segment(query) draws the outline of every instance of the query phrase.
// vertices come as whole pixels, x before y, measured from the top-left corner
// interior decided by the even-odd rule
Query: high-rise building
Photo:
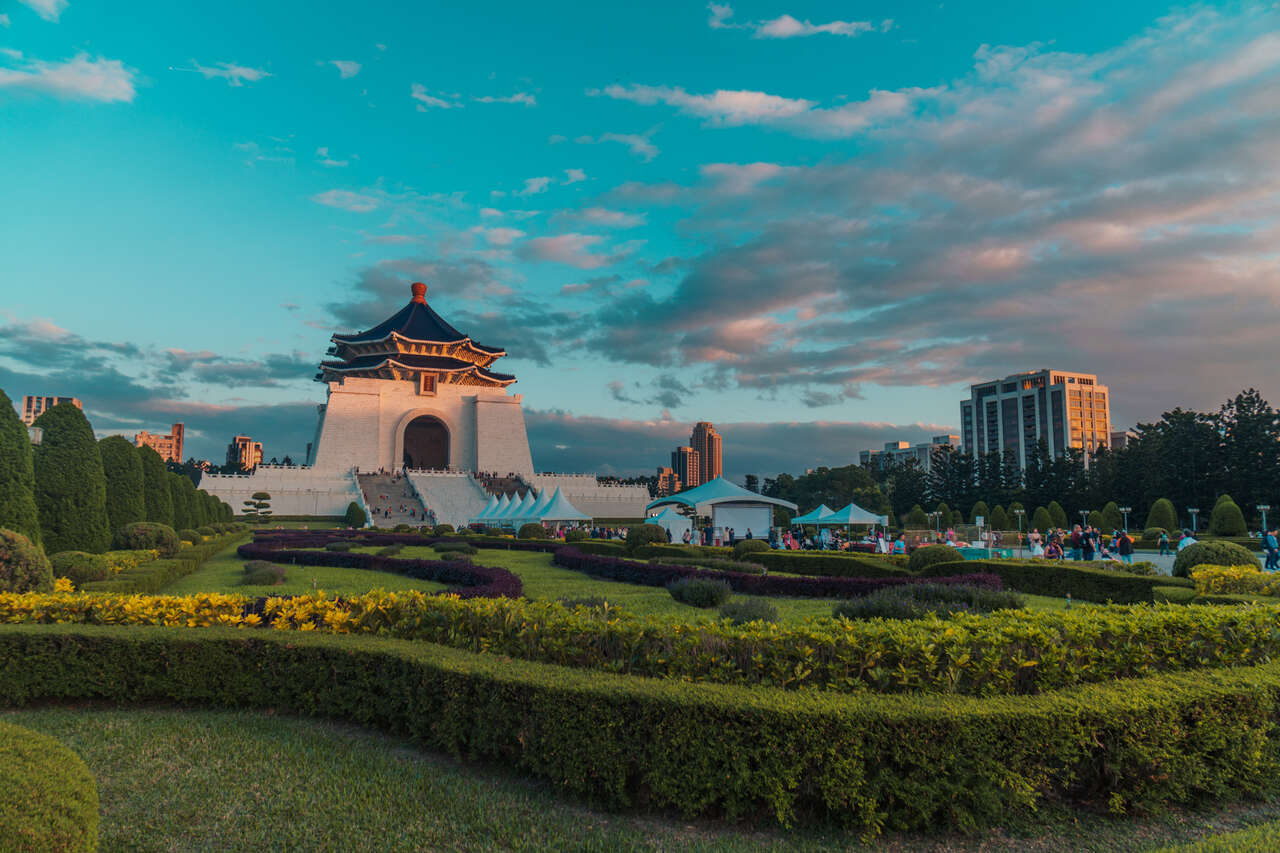
[[[24,423],[30,425],[45,411],[58,404],[69,403],[78,408],[82,408],[82,404],[79,398],[55,396],[37,396],[25,395],[23,399],[21,415]]]
[[[148,446],[154,450],[165,460],[179,463],[183,462],[184,425],[181,423],[174,423],[169,434],[152,434],[145,431],[141,431],[135,435],[135,445],[139,447]]]
[[[263,461],[263,451],[261,442],[254,442],[249,436],[237,435],[228,446],[226,460],[228,465],[239,465],[244,471],[252,471]]]
[[[894,464],[899,464],[914,460],[920,470],[930,471],[932,454],[935,449],[946,447],[959,448],[961,441],[959,435],[933,435],[928,443],[919,443],[913,446],[907,441],[885,442],[883,451],[860,451],[860,463],[864,466],[875,467],[882,470]]]
[[[656,497],[665,497],[682,491],[682,481],[676,472],[672,467],[658,467],[657,472]]]
[[[1002,379],[971,385],[971,399],[961,401],[961,429],[964,451],[976,455],[1013,450],[1023,468],[1039,441],[1045,441],[1051,456],[1062,456],[1068,448],[1083,451],[1086,460],[1100,448],[1109,446],[1111,439],[1108,387],[1099,384],[1095,375],[1054,370],[1041,370],[1010,375]]]
[[[699,483],[705,483],[722,476],[722,438],[710,422],[697,422],[692,430],[690,445],[700,456]]]
[[[671,458],[672,462],[671,466],[675,474],[681,481],[685,490],[701,484],[701,462],[699,452],[690,446],[681,446],[672,452]]]

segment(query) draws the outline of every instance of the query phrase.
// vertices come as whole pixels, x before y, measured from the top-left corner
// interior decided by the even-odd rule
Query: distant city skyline
[[[126,16],[102,0],[9,4],[0,31],[0,187],[0,385],[15,401],[25,394],[75,396],[100,435],[163,431],[182,421],[187,455],[220,460],[229,437],[247,431],[273,456],[304,459],[325,389],[312,381],[333,332],[366,329],[400,305],[409,281],[427,282],[434,307],[481,342],[506,348],[537,469],[650,475],[705,417],[725,435],[725,475],[735,478],[856,462],[860,450],[962,431],[955,405],[974,383],[1049,364],[1106,377],[1114,428],[1128,427],[1179,406],[1207,411],[1249,385],[1279,401],[1280,270],[1274,257],[1280,193],[1280,17],[1273,3],[887,3],[668,3],[582,15],[580,4],[247,4],[184,7],[139,0]]]

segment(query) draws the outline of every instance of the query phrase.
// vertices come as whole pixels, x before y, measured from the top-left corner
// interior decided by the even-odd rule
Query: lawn
[[[319,590],[338,595],[352,595],[365,593],[375,589],[392,590],[412,589],[434,592],[447,588],[444,584],[408,578],[390,573],[351,568],[296,566],[287,566],[285,582],[274,586],[240,586],[244,562],[232,548],[211,557],[197,572],[177,580],[162,590],[162,594],[183,595],[204,592],[229,593],[252,596],[264,596],[298,594]]]
[[[792,832],[661,815],[601,812],[556,792],[553,787],[492,766],[462,764],[401,739],[342,724],[248,711],[181,710],[162,707],[130,710],[83,704],[0,713],[0,719],[47,733],[65,743],[85,760],[98,784],[101,802],[100,850],[183,851],[339,850],[346,851],[499,850],[906,851],[1141,851],[1276,820],[1280,804],[1254,804],[1206,814],[1169,810],[1151,819],[1113,819],[1048,805],[1027,822],[974,837],[887,836],[866,847],[857,837],[830,826]]]

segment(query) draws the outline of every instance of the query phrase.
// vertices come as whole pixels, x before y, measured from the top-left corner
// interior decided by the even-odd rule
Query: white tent
[[[678,512],[674,506],[668,505],[658,514],[645,519],[645,524],[653,524],[663,527],[670,535],[673,542],[682,542],[684,533],[691,530],[691,520],[686,516]]]
[[[504,493],[498,500],[493,510],[486,515],[484,520],[486,524],[493,524],[497,522],[510,507],[510,498]]]
[[[553,493],[544,488],[536,501],[529,510],[529,515],[532,519],[537,520],[541,518],[541,514],[551,503],[554,497]]]
[[[491,495],[488,502],[479,514],[472,519],[473,522],[483,522],[491,515],[498,505],[498,497]]]
[[[562,521],[590,521],[591,517],[580,511],[562,494],[561,489],[557,487],[546,507],[541,512],[536,520],[549,522]]]
[[[514,523],[518,521],[526,518],[534,500],[531,491],[527,491],[523,497],[513,503],[510,509],[501,519],[501,521]]]

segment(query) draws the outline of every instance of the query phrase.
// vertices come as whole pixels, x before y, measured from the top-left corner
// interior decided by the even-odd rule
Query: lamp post
[[[1023,557],[1023,541],[1022,532],[1023,516],[1026,514],[1024,509],[1019,508],[1013,510],[1018,520],[1018,542],[1019,558]]]
[[[1087,510],[1080,510],[1079,513],[1082,519],[1081,524],[1081,528],[1087,528],[1088,524],[1087,522],[1088,512]]]
[[[1123,507],[1119,507],[1119,511],[1121,511],[1124,517],[1123,526],[1124,531],[1127,533],[1128,527],[1128,514],[1132,511],[1130,507],[1127,506]]]
[[[1192,532],[1193,534],[1197,532],[1197,518],[1200,511],[1199,508],[1192,507],[1188,507],[1187,511],[1191,514],[1192,520]]]
[[[941,513],[935,510],[928,513],[928,514],[934,525],[935,531],[936,534],[940,534],[940,519]]]
[[[1262,520],[1262,533],[1264,537],[1268,529],[1266,521],[1266,513],[1271,509],[1270,505],[1260,504],[1255,507],[1261,512]]]

